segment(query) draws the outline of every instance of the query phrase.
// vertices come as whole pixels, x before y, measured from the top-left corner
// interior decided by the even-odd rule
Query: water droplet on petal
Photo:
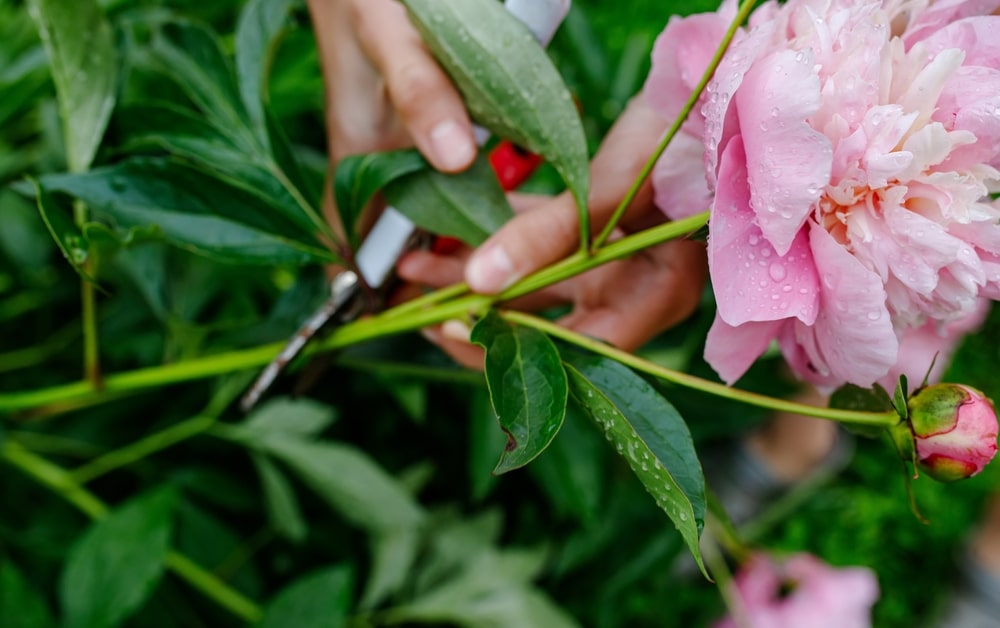
[[[776,282],[782,281],[786,278],[787,272],[785,266],[779,262],[772,262],[768,269],[769,276]]]

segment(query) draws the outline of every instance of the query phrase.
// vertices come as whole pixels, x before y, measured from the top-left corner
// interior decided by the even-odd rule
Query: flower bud
[[[949,482],[970,477],[979,473],[994,456],[997,450],[998,421],[992,402],[976,389],[959,384],[936,384],[921,389],[909,399],[909,420],[914,439],[917,461],[922,469],[937,480]]]

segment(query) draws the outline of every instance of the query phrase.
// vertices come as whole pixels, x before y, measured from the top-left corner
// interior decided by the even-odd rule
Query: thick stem
[[[81,296],[84,378],[93,387],[98,390],[102,390],[102,376],[99,358],[99,346],[96,301],[96,289],[93,283],[86,279],[81,279]],[[91,274],[92,265],[89,261],[82,266],[86,274]]]
[[[13,443],[7,442],[0,446],[0,458],[7,462],[66,500],[94,521],[106,516],[110,509],[94,495],[78,484],[69,472]],[[167,568],[219,605],[248,623],[257,623],[262,615],[260,608],[252,601],[230,587],[214,575],[195,563],[189,558],[175,551],[169,551],[165,559]]]
[[[368,340],[387,335],[406,332],[485,310],[494,303],[515,298],[556,283],[613,260],[620,259],[646,248],[696,231],[707,223],[709,213],[705,212],[685,219],[663,224],[628,236],[607,245],[589,256],[579,253],[521,280],[499,295],[468,295],[441,302],[447,298],[463,292],[464,287],[454,286],[427,296],[425,303],[434,303],[430,308],[418,310],[403,303],[405,314],[398,314],[395,308],[373,317],[356,321],[338,328],[324,341],[307,347],[306,354],[339,349]],[[283,347],[283,343],[275,343],[250,349],[230,352],[178,363],[145,368],[105,377],[104,384],[104,397],[87,382],[78,382],[37,390],[0,394],[0,411],[20,411],[64,404],[68,407],[99,402],[125,393],[205,378],[262,366],[270,361]]]
[[[538,317],[514,311],[506,311],[501,314],[511,322],[534,328],[555,337],[617,361],[636,370],[675,384],[724,398],[777,411],[816,417],[849,424],[889,427],[898,423],[899,419],[895,412],[863,412],[808,405],[767,396],[734,388],[664,367],[580,334]]]

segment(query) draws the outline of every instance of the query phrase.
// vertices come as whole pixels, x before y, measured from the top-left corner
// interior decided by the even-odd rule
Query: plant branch
[[[0,447],[0,458],[7,462],[66,500],[94,521],[105,517],[109,510],[107,505],[94,495],[78,484],[69,472],[13,443],[5,442]],[[245,597],[186,556],[171,549],[164,560],[167,568],[222,607],[248,623],[257,623],[262,615],[261,609],[251,600]]]
[[[514,311],[503,311],[502,316],[511,322],[534,328],[555,337],[617,361],[636,370],[680,386],[711,394],[715,396],[777,411],[815,417],[849,424],[888,427],[897,424],[899,419],[895,412],[865,412],[814,406],[785,400],[734,388],[664,367],[648,361],[609,345],[569,330],[539,317]]]
[[[213,416],[200,415],[171,426],[163,430],[99,457],[71,471],[70,475],[74,482],[82,486],[111,471],[136,462],[171,446],[208,430],[217,422]]]
[[[449,300],[444,300],[464,290],[457,285],[426,296],[424,303],[433,304],[421,311],[403,303],[405,314],[398,314],[395,308],[375,316],[355,321],[337,328],[324,341],[307,346],[305,354],[336,350],[382,336],[406,332],[484,311],[494,303],[515,298],[561,281],[611,261],[627,257],[640,250],[696,231],[707,223],[709,213],[705,212],[685,219],[667,223],[633,234],[609,244],[589,256],[579,252],[518,282],[499,295],[470,294]],[[57,404],[75,405],[96,403],[131,392],[185,382],[263,366],[269,362],[283,347],[283,343],[274,343],[249,349],[229,352],[173,364],[161,365],[105,376],[103,391],[97,391],[89,382],[81,381],[38,390],[13,392],[0,394],[0,412],[33,410],[37,413]]]
[[[603,246],[636,196],[662,154],[682,127],[714,74],[738,29],[746,20],[755,4],[755,0],[744,0],[704,73],[653,154],[649,158],[623,199],[616,208],[609,221],[593,241],[592,248],[596,250]]]

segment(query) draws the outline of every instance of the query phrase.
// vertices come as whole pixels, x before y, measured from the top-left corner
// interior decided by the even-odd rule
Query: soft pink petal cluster
[[[673,218],[712,208],[708,254],[718,313],[707,340],[706,358],[726,382],[734,382],[775,340],[798,376],[826,388],[846,382],[867,386],[887,376],[899,361],[901,339],[907,330],[943,326],[973,316],[984,298],[1000,299],[1000,204],[988,196],[1000,189],[1000,20],[1000,0],[791,0],[781,5],[771,1],[758,8],[734,40],[703,97],[699,115],[692,115],[658,164],[653,180],[657,203]],[[736,10],[728,0],[718,12],[671,20],[657,42],[644,93],[665,118],[672,119],[695,86]],[[701,153],[703,165],[691,159]]]
[[[809,554],[797,554],[780,561],[764,554],[756,554],[743,566],[734,579],[747,624],[756,628],[858,628],[871,626],[871,609],[879,596],[879,588],[874,572],[863,567],[833,568]],[[716,624],[716,628],[734,628],[739,625],[730,617]]]

